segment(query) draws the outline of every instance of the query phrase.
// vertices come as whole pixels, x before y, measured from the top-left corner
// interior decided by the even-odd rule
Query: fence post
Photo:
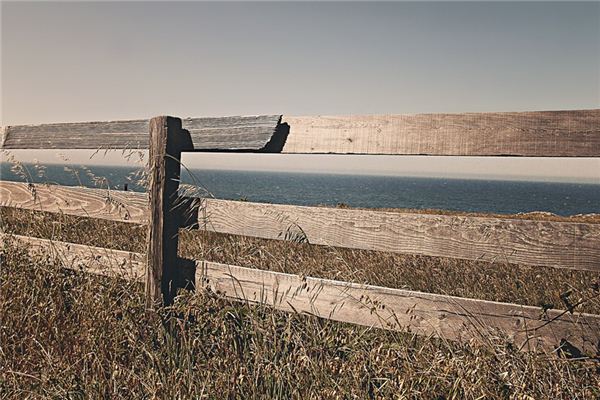
[[[145,290],[146,294],[146,308],[152,308],[161,302],[166,305],[171,304],[175,295],[176,288],[173,282],[176,276],[179,219],[175,206],[181,171],[180,162],[182,148],[184,147],[185,136],[182,126],[181,119],[167,116],[161,116],[150,119],[149,127],[150,134],[149,149],[149,186],[148,190],[150,213],[147,238],[147,265]]]

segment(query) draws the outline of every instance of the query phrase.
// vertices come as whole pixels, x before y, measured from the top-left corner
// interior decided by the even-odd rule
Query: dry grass
[[[518,265],[498,262],[493,263],[423,256],[338,248],[196,231],[182,231],[179,251],[181,256],[267,270],[396,288],[400,288],[488,300],[562,309],[569,308],[565,301],[574,304],[581,299],[592,299],[579,306],[578,311],[600,314],[600,300],[598,289],[600,282],[600,273]],[[13,233],[136,252],[145,252],[145,227],[138,225],[52,214],[48,214],[9,208],[0,208],[4,230]],[[95,234],[82,236],[82,229]]]
[[[600,370],[597,362],[570,361],[550,355],[519,353],[507,343],[499,343],[494,347],[482,347],[365,328],[231,302],[206,292],[182,295],[173,310],[145,311],[141,285],[72,272],[43,257],[34,258],[9,242],[0,251],[0,398],[426,398],[598,398],[600,394]],[[570,289],[572,300],[597,293],[598,274],[502,264],[493,264],[332,248],[196,232],[182,232],[181,255],[246,266],[388,286],[535,305],[552,303],[563,309],[560,295]],[[1,209],[2,229],[14,233],[134,251],[144,251],[145,229],[137,225],[29,212],[23,210]],[[598,300],[583,304],[581,310],[600,314]]]

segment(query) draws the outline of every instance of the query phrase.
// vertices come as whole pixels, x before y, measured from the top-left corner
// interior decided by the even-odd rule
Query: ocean
[[[299,205],[332,205],[345,204],[352,207],[385,208],[440,209],[473,212],[486,212],[510,214],[537,211],[549,212],[563,216],[592,213],[600,213],[600,184],[513,181],[382,176],[244,171],[192,170],[181,175],[183,183],[199,185],[204,188],[200,194],[224,199]],[[107,183],[112,189],[121,190],[126,182],[129,190],[144,191],[143,187],[136,184],[134,175],[138,169],[126,167],[92,166],[88,172],[85,168],[74,166],[46,165],[43,176],[38,176],[33,165],[25,164],[29,172],[28,180],[35,182],[48,182],[71,186],[106,187]],[[1,163],[0,168],[0,180],[23,181],[21,177],[12,172],[9,164]],[[92,175],[107,178],[104,182],[93,181]]]

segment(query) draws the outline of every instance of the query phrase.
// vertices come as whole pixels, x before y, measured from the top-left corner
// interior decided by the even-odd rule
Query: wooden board
[[[8,126],[3,128],[2,149],[147,149],[149,141],[149,120],[122,121],[67,123],[32,125]],[[273,150],[267,145],[273,140],[281,115],[269,115],[267,116],[245,116],[210,118],[191,118],[183,119],[183,128],[189,131],[193,147],[185,150],[212,151],[280,151],[281,148]]]
[[[494,261],[582,270],[600,271],[600,224],[509,219],[431,214],[407,213],[278,205],[210,199],[205,199],[197,218],[201,228],[216,232],[270,239],[304,241],[313,244],[402,253],[486,261]],[[35,198],[27,184],[0,181],[0,205],[81,216],[141,223],[147,222],[147,194],[58,186],[35,185]],[[108,195],[115,201],[107,204]]]
[[[283,152],[288,153],[382,154],[399,155],[484,156],[577,157],[600,157],[600,109],[590,110],[533,112],[393,115],[353,116],[310,116],[302,117],[284,116],[281,123],[289,125],[289,133]]]
[[[243,117],[195,118],[183,119],[183,128],[190,132],[193,147],[185,151],[220,151],[355,154],[490,156],[575,157],[600,157],[600,109],[587,110],[524,112],[347,116],[312,116],[300,117],[275,115]],[[118,121],[12,126],[3,127],[2,149],[146,149],[148,145],[148,120]]]
[[[15,241],[20,245],[27,249],[30,254],[44,254],[60,261],[63,267],[106,276],[110,276],[142,282],[144,278],[146,265],[146,256],[142,254],[105,248],[70,243],[18,235],[0,233],[0,242]]]
[[[465,216],[391,212],[266,204],[207,199],[198,215],[201,229],[224,233],[271,239],[305,241],[312,244],[433,256],[545,266],[582,270],[600,271],[600,224],[525,220]]]
[[[196,287],[206,287],[232,298],[257,303],[264,303],[286,311],[306,313],[333,320],[386,329],[407,330],[418,334],[440,336],[448,339],[465,341],[472,339],[485,343],[505,334],[523,350],[552,349],[563,338],[584,351],[593,353],[600,337],[600,316],[581,313],[572,314],[558,310],[550,310],[543,314],[541,309],[534,307],[372,286],[258,270],[203,261],[198,261],[196,269]],[[141,254],[16,235],[0,234],[0,242],[15,240],[32,254],[44,254],[61,262],[64,267],[143,282],[146,258]],[[182,260],[187,268],[190,260]]]
[[[0,206],[11,207],[71,215],[143,224],[147,222],[148,216],[148,199],[147,194],[112,190],[37,184],[33,185],[6,181],[0,181]]]
[[[149,201],[149,220],[147,228],[147,268],[145,292],[146,296],[146,308],[152,308],[158,304],[171,305],[178,288],[173,284],[177,263],[177,254],[179,237],[178,232],[180,224],[178,212],[175,208],[180,179],[181,166],[180,162],[181,152],[186,135],[182,130],[182,121],[178,118],[164,116],[152,118],[150,122],[149,179],[148,197]]]
[[[564,339],[584,351],[594,354],[600,337],[600,316],[578,313],[571,314],[556,310],[549,310],[544,316],[540,308],[513,304],[479,300],[358,284],[265,271],[204,261],[197,264],[196,275],[196,287],[206,287],[235,299],[270,305],[278,309],[315,315],[319,317],[366,326],[402,331],[406,330],[422,335],[431,335],[453,340],[466,341],[473,339],[485,343],[506,334],[520,349],[533,350],[540,348],[552,349]]]

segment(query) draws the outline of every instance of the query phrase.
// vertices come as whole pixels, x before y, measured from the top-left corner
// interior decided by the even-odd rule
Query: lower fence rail
[[[600,340],[600,315],[554,310],[546,310],[536,307],[382,287],[287,274],[204,261],[180,259],[182,269],[195,264],[195,284],[197,288],[206,288],[230,298],[256,304],[265,304],[280,310],[302,313],[328,319],[371,327],[402,331],[454,340],[487,343],[496,339],[507,339],[523,350],[552,350],[567,342],[587,354],[596,354]],[[147,258],[143,254],[17,235],[0,234],[2,243],[11,242],[26,247],[31,254],[42,253],[60,261],[64,267],[143,282]]]

